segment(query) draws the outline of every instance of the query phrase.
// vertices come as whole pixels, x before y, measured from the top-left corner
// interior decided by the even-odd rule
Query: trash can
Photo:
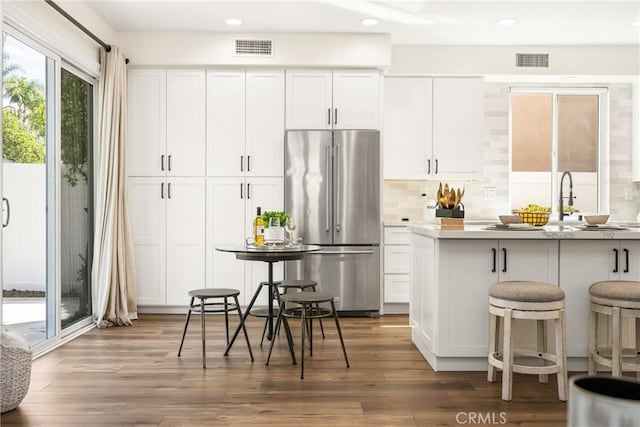
[[[600,427],[604,426],[611,427],[640,426],[640,382],[631,379],[600,376],[579,376],[570,379],[568,414],[567,426],[572,427]]]

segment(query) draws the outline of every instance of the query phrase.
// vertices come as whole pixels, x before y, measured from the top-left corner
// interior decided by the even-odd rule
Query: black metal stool
[[[237,289],[213,288],[199,289],[193,290],[188,293],[191,298],[183,332],[180,347],[177,356],[180,357],[190,318],[192,312],[201,313],[202,348],[203,368],[206,368],[205,324],[205,313],[224,313],[225,317],[225,322],[227,346],[229,345],[229,327],[228,312],[237,311],[240,319],[240,325],[244,333],[252,362],[254,359],[240,306],[237,298],[240,293]],[[211,298],[222,298],[224,302],[205,302]],[[194,304],[195,297],[199,299],[200,303]],[[233,298],[233,303],[228,303],[228,298]]]
[[[309,290],[315,292],[317,291],[317,282],[312,280],[304,279],[286,279],[277,284],[276,286],[282,290],[282,295],[287,294],[290,289],[296,289],[302,292]],[[309,319],[308,329],[308,333],[310,338],[310,342],[312,342],[312,319]],[[325,339],[325,336],[323,324],[321,318],[318,319],[322,335],[322,338]],[[312,347],[310,347],[311,356],[313,351]],[[319,307],[317,303],[315,307]]]
[[[280,308],[274,334],[277,334],[281,324],[284,322],[285,328],[289,329],[287,317],[299,317],[301,320],[301,379],[304,379],[304,357],[306,324],[308,319],[327,317],[333,316],[335,321],[337,331],[340,341],[347,368],[350,367],[336,310],[333,296],[324,292],[295,292],[297,293],[283,294],[280,299]],[[272,340],[266,364],[268,366],[273,346],[274,340]],[[321,303],[330,303],[331,309],[320,307]],[[299,305],[291,308],[285,308],[287,302]]]

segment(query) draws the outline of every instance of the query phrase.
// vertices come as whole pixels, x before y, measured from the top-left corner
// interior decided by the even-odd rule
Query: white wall
[[[382,68],[391,65],[391,43],[389,34],[280,33],[276,34],[208,33],[202,32],[130,32],[119,34],[120,43],[132,66],[191,66],[230,65],[289,66],[356,67]],[[238,37],[273,39],[274,57],[266,58],[254,58],[234,56],[234,40]]]
[[[532,74],[555,75],[619,75],[636,76],[640,74],[640,49],[636,46],[465,46],[409,45],[393,45],[391,66],[385,74],[390,75],[525,75]],[[549,68],[515,68],[516,53],[549,53]]]
[[[23,0],[25,1],[9,0],[4,2],[4,18],[9,25],[18,29],[47,48],[57,53],[89,74],[95,75],[99,74],[99,45],[43,1]],[[117,44],[117,33],[91,9],[83,1],[62,1],[55,2],[78,21],[95,34],[107,44]]]

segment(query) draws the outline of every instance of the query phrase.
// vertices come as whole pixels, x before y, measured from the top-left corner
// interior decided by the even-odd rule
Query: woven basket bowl
[[[19,405],[26,395],[29,387],[32,362],[32,354],[31,350],[0,343],[0,375],[1,379],[0,394],[0,412],[3,413],[13,410]],[[3,330],[2,335],[7,335]]]
[[[549,213],[545,212],[524,212],[514,211],[514,214],[518,214],[522,219],[522,223],[526,223],[535,226],[543,226],[547,224],[549,220]]]

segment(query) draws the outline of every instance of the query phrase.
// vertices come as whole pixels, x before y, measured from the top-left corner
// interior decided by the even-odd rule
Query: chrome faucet
[[[560,183],[559,209],[559,221],[563,221],[565,215],[564,211],[563,198],[564,200],[563,193],[563,183],[565,176],[569,176],[569,187],[568,206],[573,206],[573,198],[574,200],[573,191],[573,187],[572,176],[569,171],[565,171],[562,175]]]

